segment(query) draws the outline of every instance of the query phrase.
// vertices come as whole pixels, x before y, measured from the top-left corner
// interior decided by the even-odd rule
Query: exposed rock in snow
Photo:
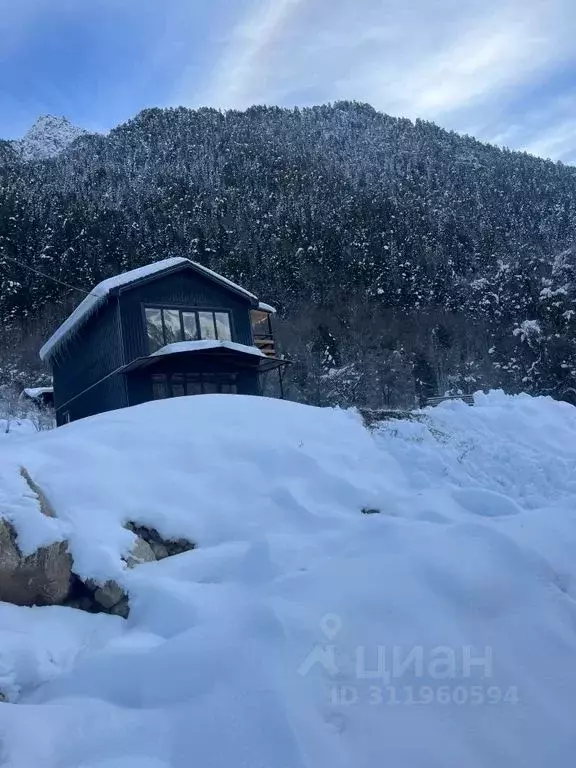
[[[104,610],[110,610],[126,599],[126,595],[120,586],[115,581],[108,581],[101,587],[97,587],[94,592],[94,599]]]
[[[129,554],[124,560],[127,567],[132,569],[141,564],[159,561],[174,555],[186,552],[195,548],[195,544],[185,539],[172,540],[163,538],[156,529],[138,525],[134,523],[127,523],[125,527],[136,535],[136,541]],[[128,617],[130,613],[130,603],[129,598],[124,589],[114,580],[107,580],[103,585],[94,580],[88,579],[84,585],[79,579],[77,582],[83,595],[72,600],[68,605],[93,613],[103,612],[124,618]]]
[[[46,115],[39,118],[22,139],[12,142],[13,147],[23,160],[28,161],[45,159],[56,156],[66,149],[73,141],[82,136],[87,135],[87,131],[73,125],[64,117],[58,117]]]
[[[71,577],[71,561],[66,542],[58,542],[46,547],[41,548],[31,555],[24,556],[18,546],[16,534],[12,525],[7,520],[0,520],[0,601],[7,602],[22,606],[41,605],[59,605],[65,601],[69,593]]]
[[[39,518],[49,518],[51,523],[55,515],[48,499],[40,487],[34,482],[25,468],[21,466],[19,470],[21,481],[17,485],[22,500],[20,509],[5,518],[6,510],[0,508],[0,600],[22,606],[63,604],[68,595],[72,576],[71,572],[72,560],[68,550],[67,542],[60,540],[54,541],[54,535],[41,533],[35,541],[26,535],[20,536],[20,526],[34,527],[34,522]]]
[[[16,513],[10,509],[9,494],[15,490],[1,478],[8,486],[4,495],[0,495],[0,601],[20,606],[43,606],[64,605],[91,613],[106,613],[127,618],[131,609],[127,592],[115,579],[82,579],[76,574],[67,531],[62,524],[45,492],[31,477],[27,469],[22,466],[18,469],[21,481],[16,484],[16,493],[22,495],[26,502]],[[163,539],[155,529],[128,522],[126,528],[133,537],[133,544],[122,560],[124,568],[132,569],[141,564],[154,562],[193,549],[195,545],[186,539]],[[55,525],[33,537],[28,529],[37,527],[37,518],[48,520]],[[1,509],[7,503],[8,510]],[[66,530],[66,538],[61,534]]]
[[[139,537],[126,560],[126,564],[130,568],[143,563],[156,561],[156,557],[152,549],[148,543]]]
[[[154,554],[154,560],[161,560],[167,557],[187,552],[195,548],[196,545],[186,539],[169,539],[162,537],[158,531],[154,528],[138,525],[132,522],[128,522],[125,527],[136,535],[141,541],[149,546]],[[132,553],[135,554],[135,549]]]

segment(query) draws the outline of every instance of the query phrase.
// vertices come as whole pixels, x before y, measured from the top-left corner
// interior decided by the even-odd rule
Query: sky
[[[301,106],[345,99],[366,102],[391,115],[432,120],[440,126],[555,160],[576,163],[576,0],[0,0],[0,138],[19,138],[41,114],[65,115],[75,124],[94,131],[106,131],[151,106],[242,108],[258,103]]]

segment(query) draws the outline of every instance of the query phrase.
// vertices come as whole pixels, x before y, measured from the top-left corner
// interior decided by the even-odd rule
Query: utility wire
[[[15,264],[36,274],[70,289],[81,292],[88,296],[92,293],[84,289],[73,285],[72,285],[40,271],[13,258],[2,254],[0,260],[6,260]]]

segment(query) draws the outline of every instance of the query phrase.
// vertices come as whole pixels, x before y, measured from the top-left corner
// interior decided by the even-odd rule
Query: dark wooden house
[[[173,396],[216,393],[261,395],[261,375],[275,369],[279,371],[286,361],[276,358],[271,325],[272,307],[261,303],[253,294],[201,265],[184,258],[171,258],[108,279],[96,286],[42,348],[39,356],[52,367],[56,416],[58,426],[97,413]]]

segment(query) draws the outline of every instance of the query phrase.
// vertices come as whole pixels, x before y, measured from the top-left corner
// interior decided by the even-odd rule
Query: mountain
[[[73,125],[64,117],[58,117],[48,115],[39,117],[22,139],[12,142],[12,147],[23,161],[41,160],[53,157],[59,154],[78,138],[87,135],[87,131]]]
[[[389,117],[364,104],[346,102],[302,109],[260,107],[223,113],[213,109],[150,109],[105,135],[84,135],[51,160],[25,164],[5,149],[0,167],[0,328],[0,373],[18,380],[35,365],[40,344],[82,295],[102,278],[171,255],[188,255],[246,286],[279,308],[277,331],[282,349],[294,361],[285,383],[288,397],[318,404],[404,407],[427,395],[495,387],[574,399],[576,375],[576,169],[496,147],[442,129],[432,123]]]

